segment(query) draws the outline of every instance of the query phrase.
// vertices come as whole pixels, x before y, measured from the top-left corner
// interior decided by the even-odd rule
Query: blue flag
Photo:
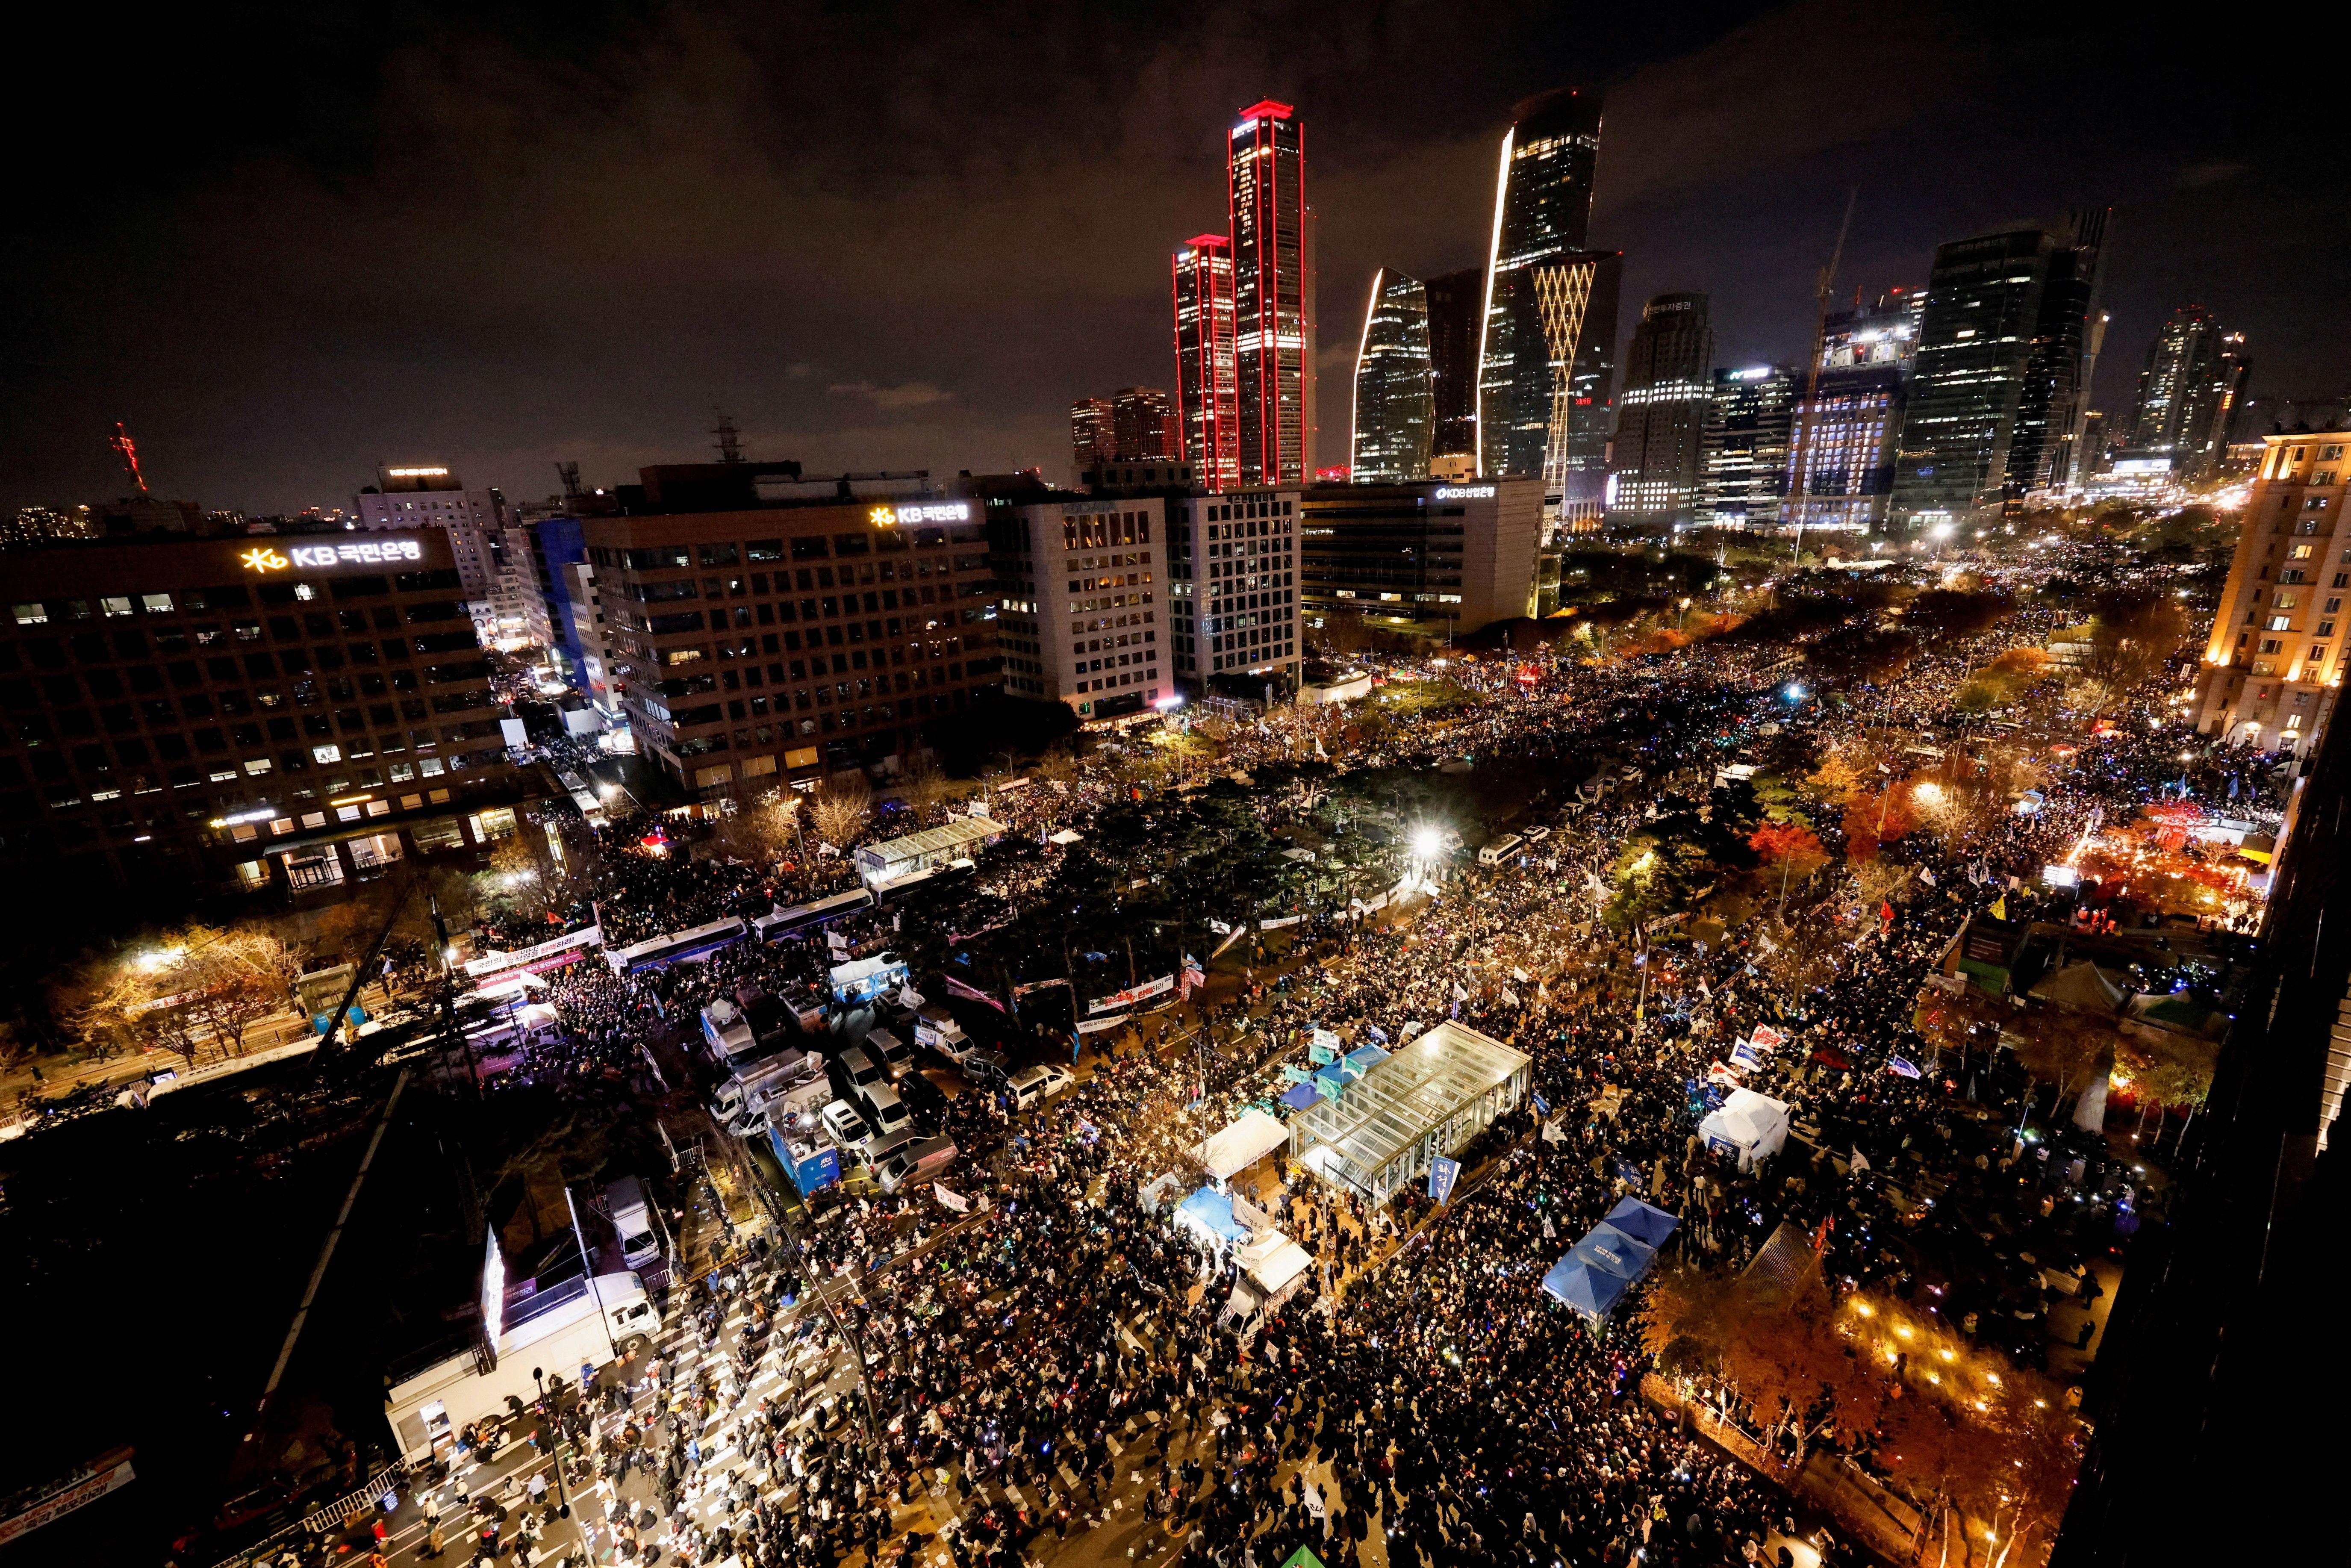
[[[1920,1069],[1899,1055],[1891,1058],[1887,1063],[1888,1071],[1906,1078],[1915,1080],[1921,1077]]]
[[[1534,1104],[1540,1113],[1546,1116],[1550,1114],[1551,1107],[1540,1092],[1535,1092],[1531,1096]]]

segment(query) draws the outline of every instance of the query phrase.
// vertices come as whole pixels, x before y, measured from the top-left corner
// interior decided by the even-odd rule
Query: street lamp
[[[559,1498],[558,1518],[569,1521],[571,1517],[559,1449],[559,1428],[550,1431],[549,1448],[550,1467],[554,1472]],[[542,1422],[550,1425],[544,1370],[536,1366],[532,1370],[532,1376],[538,1386]],[[575,1521],[574,1526],[580,1539],[580,1549],[583,1558],[589,1554],[589,1546],[584,1531]]]
[[[1438,831],[1431,827],[1424,827],[1416,831],[1412,840],[1412,848],[1416,858],[1425,861],[1435,859],[1443,850],[1443,839]]]

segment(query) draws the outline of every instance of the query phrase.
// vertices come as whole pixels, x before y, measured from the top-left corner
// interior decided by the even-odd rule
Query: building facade
[[[2165,458],[2172,476],[2182,481],[2201,480],[2219,469],[2232,416],[2242,397],[2247,369],[2242,334],[2223,334],[2206,308],[2189,306],[2176,308],[2150,343],[2123,444],[2128,455],[2137,459]]]
[[[1373,279],[1355,367],[1350,478],[1362,482],[1388,482],[1426,476],[1429,471],[1435,420],[1427,294],[1420,280],[1382,268]]]
[[[1470,461],[1467,476],[1474,476],[1477,449],[1478,346],[1482,319],[1485,274],[1481,267],[1439,276],[1424,281],[1428,328],[1433,425],[1431,445],[1432,458],[1466,455]]]
[[[1082,398],[1073,401],[1070,408],[1073,469],[1080,473],[1117,456],[1114,406],[1109,398]]]
[[[1911,531],[1953,521],[2001,502],[2010,469],[2010,453],[2055,240],[2046,230],[2027,227],[1938,246],[1928,285],[1913,378],[1889,503],[1889,517],[1896,527]]]
[[[2025,363],[2001,498],[2011,503],[2036,490],[2062,488],[2076,467],[2089,392],[2107,320],[2097,308],[2104,271],[2108,209],[2092,208],[2073,212],[2047,254],[2038,311]]]
[[[1782,517],[1794,528],[1869,531],[1884,525],[1917,343],[1923,291],[1896,287],[1873,301],[1826,316],[1809,393],[1800,400],[1792,441],[1788,493]]]
[[[1176,677],[1193,694],[1272,702],[1295,694],[1301,660],[1299,567],[1300,520],[1303,491],[1291,489],[1188,496],[1170,499],[1167,601]]]
[[[1176,382],[1175,414],[1185,458],[1210,488],[1232,488],[1240,483],[1240,443],[1233,264],[1229,239],[1217,234],[1195,236],[1175,253],[1172,267]]]
[[[2271,435],[2246,504],[2239,543],[2205,654],[2198,730],[2229,743],[2299,755],[2307,754],[2331,714],[2342,680],[2346,599],[2351,595],[2351,530],[2345,526],[2346,481],[2351,479],[2351,432]]]
[[[1267,100],[1244,108],[1228,139],[1228,177],[1238,418],[1239,483],[1248,486],[1297,484],[1312,474],[1310,409],[1313,371],[1311,249],[1303,178],[1302,126],[1290,105]]]
[[[154,878],[258,890],[321,888],[379,872],[411,854],[465,853],[516,831],[515,809],[531,791],[507,758],[482,650],[466,612],[446,529],[432,528],[159,539],[59,546],[10,556],[11,617],[0,629],[0,859],[17,870],[133,883]]]
[[[1309,615],[1347,615],[1404,627],[1471,632],[1493,622],[1531,613],[1537,557],[1543,528],[1541,481],[1528,476],[1456,483],[1430,480],[1397,484],[1314,486],[1303,492],[1299,576],[1301,600]]]
[[[1698,521],[1714,526],[1766,528],[1778,526],[1786,492],[1797,391],[1802,371],[1793,367],[1763,366],[1740,370],[1717,370],[1703,441]]]
[[[1135,386],[1117,390],[1113,395],[1113,459],[1120,462],[1161,463],[1175,461],[1180,454],[1175,419],[1168,393],[1161,389]]]
[[[360,491],[354,508],[359,528],[374,530],[437,528],[446,532],[465,597],[486,636],[495,636],[496,559],[494,537],[505,516],[504,497],[495,489],[467,490],[455,472],[443,465],[378,466],[376,486]]]
[[[818,778],[857,768],[890,768],[923,750],[922,726],[991,699],[998,685],[995,590],[979,504],[915,475],[771,484],[766,504],[749,507],[584,519],[582,527],[611,657],[607,674],[639,748],[684,789],[715,794]]]
[[[1700,292],[1661,295],[1648,301],[1625,352],[1624,388],[1619,399],[1617,429],[1609,458],[1608,518],[1636,526],[1686,526],[1694,519],[1698,496],[1705,428],[1712,401],[1712,340],[1707,296]]]
[[[1165,502],[1155,497],[1113,497],[1038,490],[987,497],[985,533],[1002,601],[1000,631],[1004,691],[1016,697],[1066,703],[1086,722],[1142,711],[1174,693],[1173,663],[1167,659]]]

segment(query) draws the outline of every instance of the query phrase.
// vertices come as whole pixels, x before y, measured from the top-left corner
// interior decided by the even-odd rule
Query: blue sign
[[[1534,1092],[1531,1096],[1534,1104],[1540,1114],[1548,1117],[1551,1112],[1551,1107],[1540,1092]]]
[[[1458,1162],[1449,1158],[1438,1157],[1433,1160],[1428,1174],[1428,1193],[1432,1201],[1440,1204],[1447,1202],[1457,1181],[1460,1168]]]

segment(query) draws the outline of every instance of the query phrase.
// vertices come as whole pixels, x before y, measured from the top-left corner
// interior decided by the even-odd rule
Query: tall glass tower
[[[1555,405],[1569,391],[1578,370],[1604,374],[1610,351],[1589,341],[1594,329],[1604,324],[1613,338],[1614,317],[1614,258],[1585,251],[1603,106],[1598,93],[1565,88],[1520,103],[1502,142],[1482,315],[1478,420],[1480,472],[1488,476],[1562,474],[1570,470],[1564,443],[1575,422],[1555,418]],[[1605,402],[1606,390],[1587,384],[1583,394]],[[1571,325],[1562,308],[1572,302],[1575,314],[1563,343],[1561,329]]]
[[[1434,410],[1432,455],[1468,455],[1474,465],[1477,449],[1478,348],[1484,294],[1484,274],[1481,267],[1425,279]]]
[[[1421,478],[1428,474],[1435,418],[1427,288],[1419,280],[1382,268],[1373,281],[1355,371],[1351,476],[1356,482],[1397,482]]]
[[[1234,275],[1228,240],[1226,235],[1210,234],[1194,237],[1176,251],[1172,263],[1176,368],[1176,419],[1185,458],[1194,465],[1200,483],[1219,492],[1240,485],[1240,443],[1235,340]]]
[[[1897,528],[1933,527],[2000,502],[2008,481],[2011,452],[2057,238],[2036,226],[1953,242],[1938,247],[1928,286],[1907,413],[1888,508]]]
[[[1235,309],[1240,477],[1244,484],[1293,484],[1311,477],[1306,409],[1311,399],[1309,346],[1311,297],[1309,216],[1303,192],[1302,128],[1290,105],[1267,100],[1243,109],[1229,139],[1229,197]]]
[[[2108,209],[2094,208],[2074,212],[2048,256],[2039,310],[2021,388],[2014,432],[2009,444],[2003,498],[2015,501],[2032,490],[2064,486],[2074,473],[2096,356],[2102,344],[2105,321],[2096,308],[2103,277]]]
[[[1713,402],[1712,340],[1707,295],[1694,292],[1662,295],[1648,301],[1625,352],[1625,382],[1610,464],[1608,516],[1629,523],[1684,526],[1692,521],[1698,498],[1705,430]]]

